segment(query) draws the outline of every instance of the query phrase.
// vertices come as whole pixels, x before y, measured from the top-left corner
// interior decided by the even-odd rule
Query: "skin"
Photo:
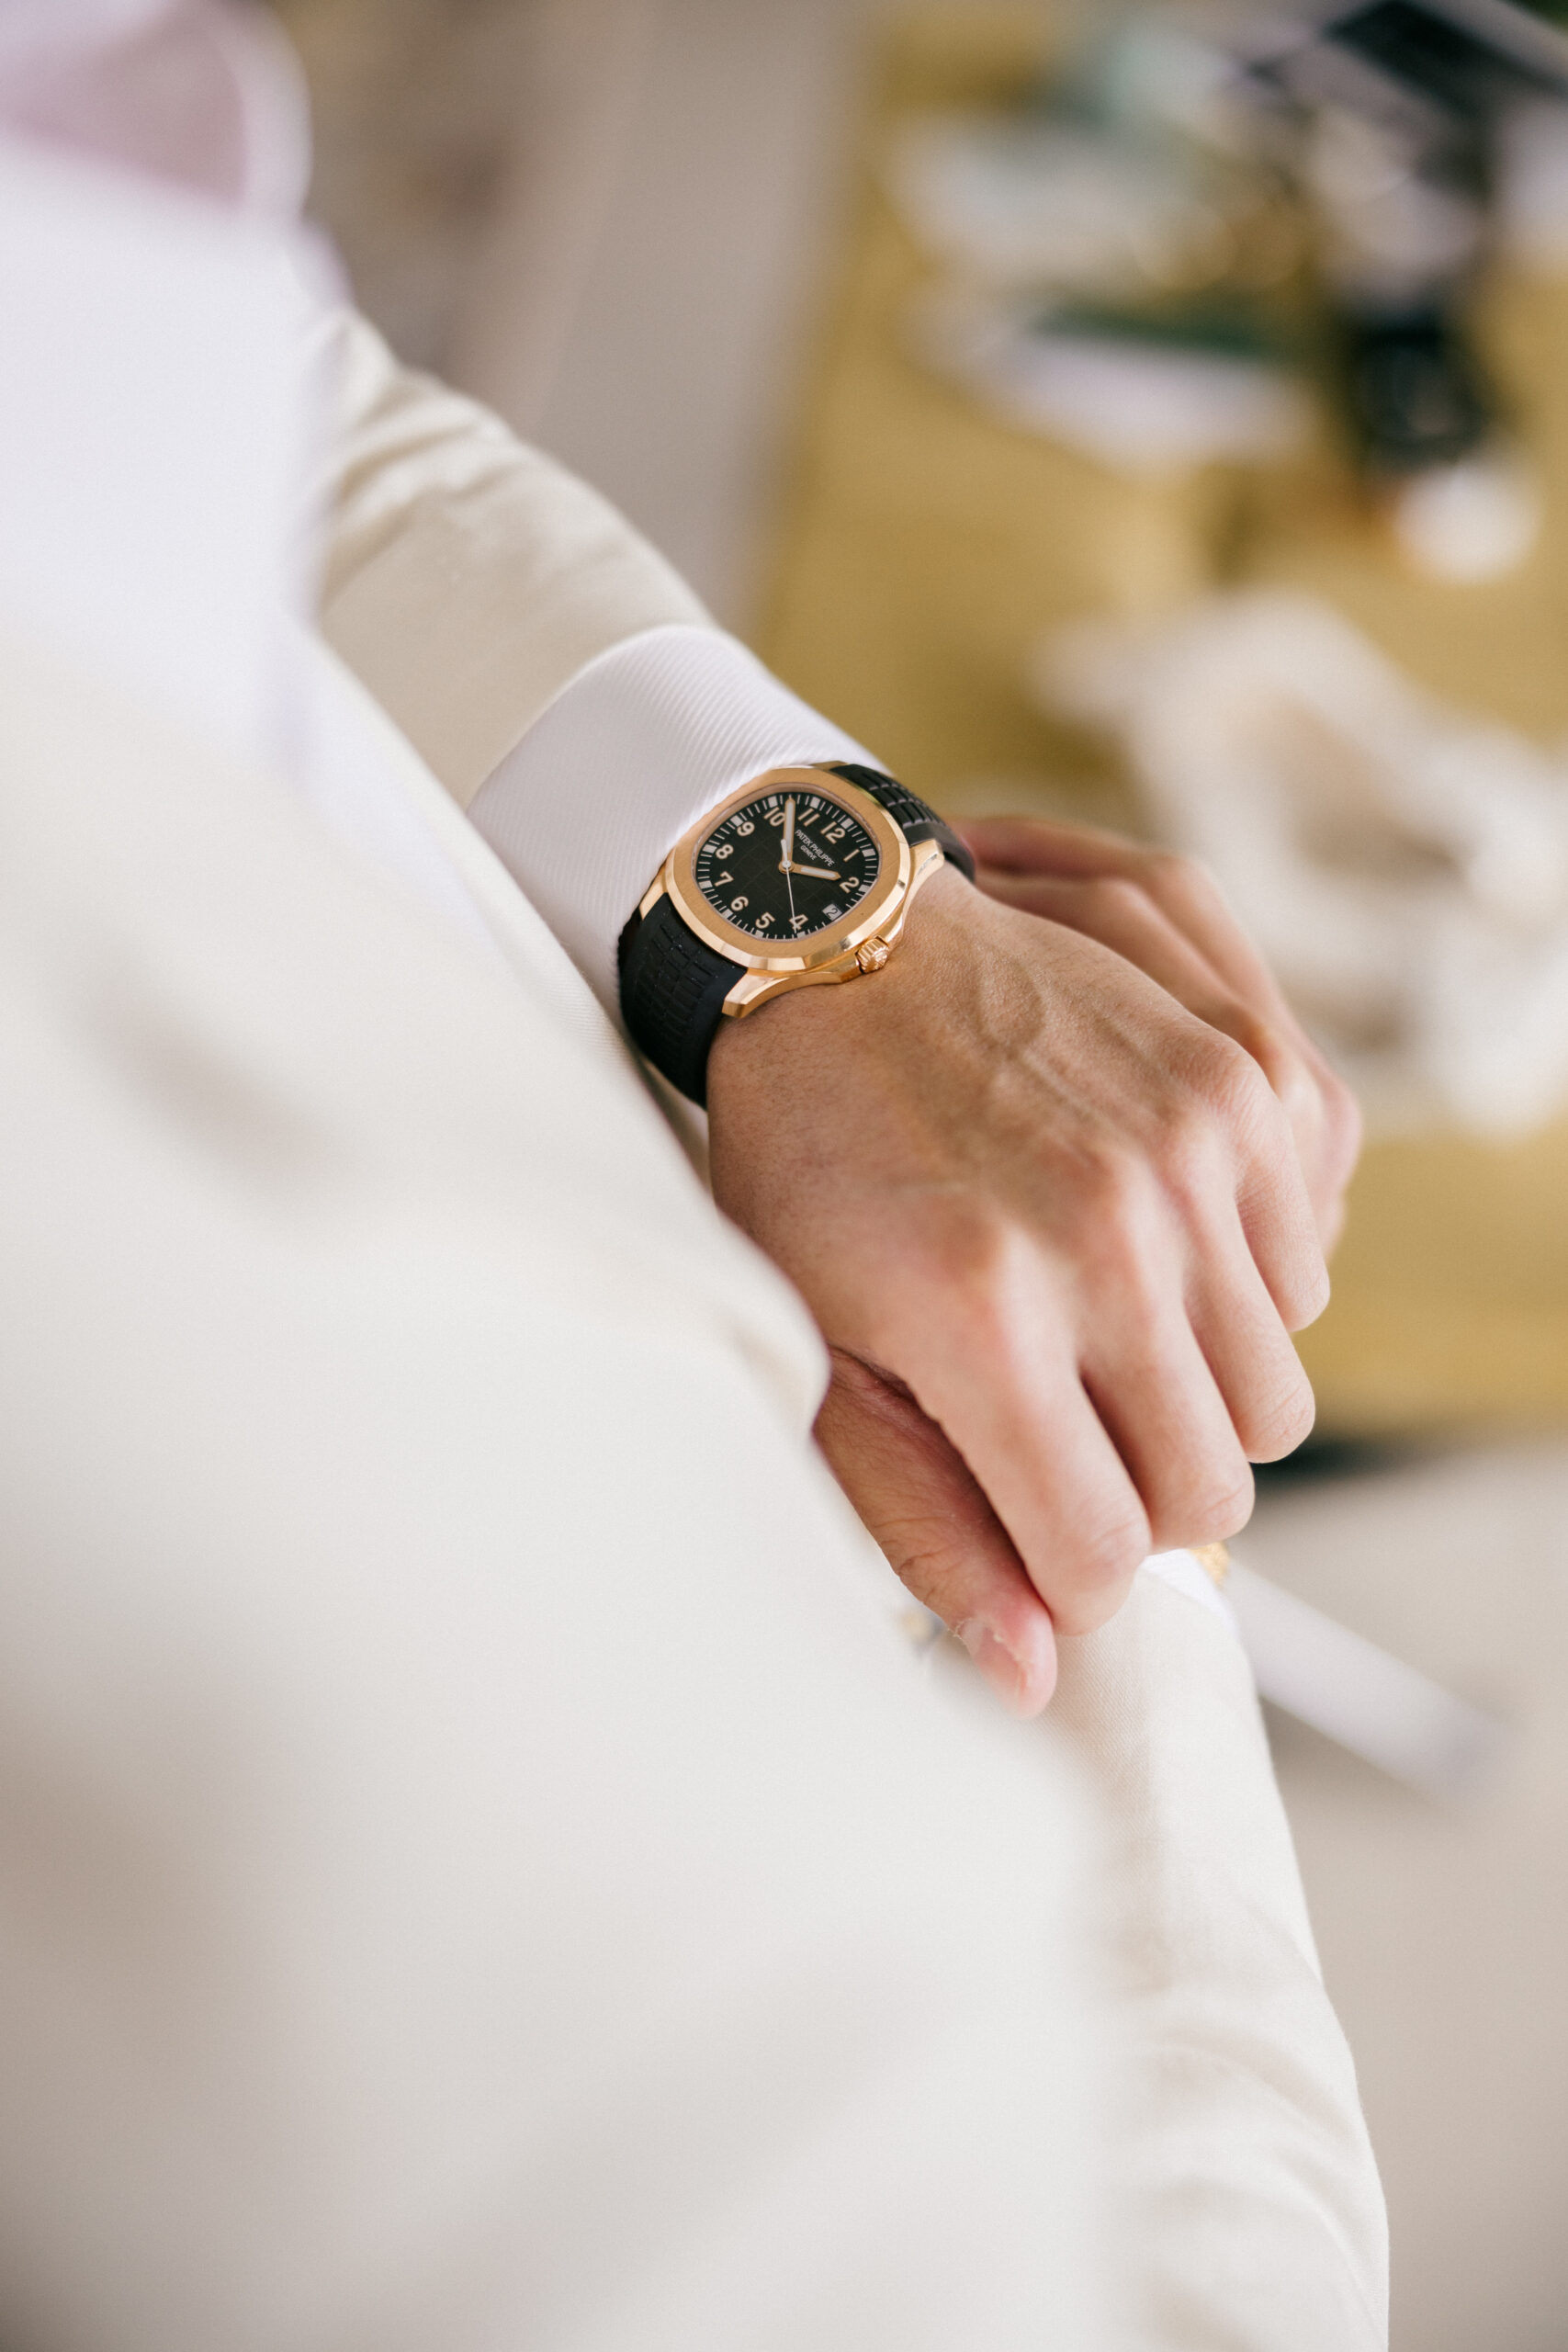
[[[1304,1036],[1209,877],[1196,865],[1088,829],[1008,819],[967,828],[982,887],[945,870],[926,886],[890,964],[868,981],[797,991],[721,1030],[709,1062],[710,1138],[715,1196],[803,1291],[829,1344],[834,1372],[817,1436],[852,1501],[909,1589],[958,1634],[1010,1707],[1030,1715],[1047,1703],[1055,1678],[1055,1635],[1089,1633],[1114,1614],[1147,1552],[1234,1534],[1252,1509],[1250,1464],[1288,1453],[1310,1430],[1314,1402],[1288,1335],[1320,1313],[1359,1133],[1353,1102]]]

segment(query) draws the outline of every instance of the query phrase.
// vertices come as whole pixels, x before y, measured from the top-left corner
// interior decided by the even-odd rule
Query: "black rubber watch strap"
[[[932,840],[940,845],[947,860],[955,865],[972,883],[976,877],[976,862],[966,845],[932,808],[888,775],[861,764],[849,763],[830,763],[825,769],[866,791],[893,819],[912,844]]]
[[[622,1008],[628,1030],[638,1049],[692,1102],[705,1106],[706,1061],[726,997],[748,967],[721,956],[687,928],[666,894],[659,899],[646,918],[635,912],[620,936],[618,951]]]

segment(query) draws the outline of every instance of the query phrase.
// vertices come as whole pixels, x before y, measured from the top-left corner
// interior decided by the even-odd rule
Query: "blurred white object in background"
[[[1389,519],[1395,538],[1408,559],[1429,576],[1454,582],[1474,582],[1496,577],[1515,568],[1536,544],[1544,516],[1544,496],[1538,474],[1515,451],[1491,443],[1450,466],[1424,468],[1401,483],[1390,502]]]
[[[1556,275],[1568,269],[1568,104],[1542,98],[1513,108],[1501,127],[1495,196],[1497,237],[1504,253],[1521,265]]]
[[[1438,1801],[1458,1802],[1477,1793],[1501,1767],[1509,1739],[1506,1726],[1412,1667],[1232,1557],[1224,1589],[1262,1697],[1404,1783]]]
[[[1050,705],[1121,735],[1159,836],[1210,865],[1307,1021],[1355,1084],[1373,1125],[1384,1132],[1446,1125],[1495,1136],[1525,1134],[1568,1103],[1568,767],[1510,729],[1450,708],[1426,694],[1326,605],[1297,594],[1263,591],[1206,600],[1160,628],[1083,624],[1054,633],[1040,649],[1035,683]]]
[[[911,314],[918,354],[930,365],[961,383],[1006,422],[1041,432],[1122,472],[1165,473],[1223,458],[1258,461],[1283,458],[1300,444],[1312,413],[1309,396],[1292,371],[1259,353],[1194,334],[1179,335],[1026,299],[986,294],[953,284],[926,291]]]
[[[1329,103],[1319,107],[1304,131],[1301,169],[1319,218],[1319,263],[1329,281],[1344,290],[1399,298],[1420,287],[1452,277],[1476,261],[1487,233],[1487,213],[1479,191],[1441,182],[1422,171],[1421,141],[1404,126]]]
[[[1224,275],[1236,258],[1237,234],[1222,182],[1212,184],[1180,154],[1043,115],[931,115],[907,122],[892,141],[886,177],[892,198],[918,241],[964,276],[991,286],[1063,288],[1107,297],[1209,285]]]

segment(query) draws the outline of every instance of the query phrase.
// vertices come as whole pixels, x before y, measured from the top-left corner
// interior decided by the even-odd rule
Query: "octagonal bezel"
[[[899,827],[870,794],[830,771],[811,765],[772,768],[749,781],[703,817],[672,850],[662,872],[664,886],[687,925],[720,956],[754,972],[782,975],[807,973],[853,956],[856,948],[886,929],[908,894],[913,865],[911,847]],[[697,852],[731,815],[773,793],[809,793],[841,805],[874,836],[880,860],[876,880],[855,908],[787,953],[766,953],[756,936],[724,920],[701,890],[694,874]]]

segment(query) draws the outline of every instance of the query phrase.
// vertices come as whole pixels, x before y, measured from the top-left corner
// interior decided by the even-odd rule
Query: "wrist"
[[[907,1001],[923,994],[939,971],[963,954],[987,905],[959,870],[943,862],[929,877],[909,908],[898,946],[883,968],[851,985],[798,989],[779,996],[744,1019],[721,1021],[709,1053],[707,1108],[720,1124],[741,1093],[751,1115],[760,1085],[782,1110],[798,1090],[830,1091],[837,1069],[863,1067],[857,1058],[839,1060],[860,1036],[898,1013]]]

